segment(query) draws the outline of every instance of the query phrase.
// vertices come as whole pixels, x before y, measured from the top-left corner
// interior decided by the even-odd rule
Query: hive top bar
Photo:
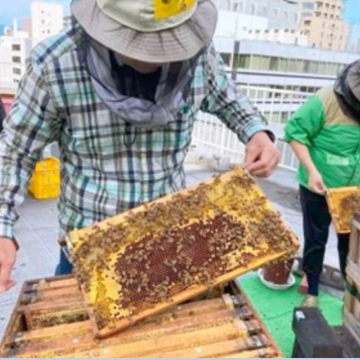
[[[227,282],[246,272],[260,267],[265,264],[291,255],[297,251],[299,242],[267,200],[252,178],[242,168],[237,168],[232,171],[197,186],[163,198],[85,229],[71,232],[65,241],[84,295],[94,329],[97,337],[105,337],[125,328],[146,317],[160,312],[203,293],[216,286]]]

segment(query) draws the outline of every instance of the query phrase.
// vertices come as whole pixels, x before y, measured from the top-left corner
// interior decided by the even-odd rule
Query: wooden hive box
[[[360,345],[360,275],[358,271],[358,267],[350,260],[347,269],[346,290],[344,300],[344,325],[351,333]]]
[[[355,213],[352,222],[352,229],[350,239],[350,247],[349,251],[348,260],[352,262],[353,266],[357,266],[360,271],[360,213]]]
[[[346,290],[344,300],[344,324],[348,329],[360,345],[360,216],[357,212],[352,219],[352,230],[350,240],[350,246],[347,267]]]
[[[165,313],[149,318],[126,330],[106,339],[100,340],[94,338],[93,330],[86,311],[86,307],[76,281],[72,276],[30,281],[25,283],[0,347],[0,357],[31,358],[51,357],[62,358],[112,358],[145,357],[153,358],[164,357],[201,358],[208,357],[241,358],[282,357],[281,353],[246,297],[234,284],[230,284],[224,294],[213,298],[191,302],[176,306]]]
[[[330,189],[327,195],[327,199],[329,208],[336,231],[340,234],[351,233],[352,219],[356,212],[360,212],[360,187],[343,187],[345,188],[334,189]]]
[[[260,267],[269,262],[285,258],[297,252],[299,243],[295,236],[283,222],[278,212],[274,210],[254,180],[240,167],[232,171],[192,188],[159,200],[85,229],[72,232],[62,244],[66,246],[76,270],[76,275],[81,285],[90,314],[90,319],[96,336],[100,338],[108,336],[128,327],[140,320],[158,313],[201,294],[214,287],[232,280],[243,273]]]

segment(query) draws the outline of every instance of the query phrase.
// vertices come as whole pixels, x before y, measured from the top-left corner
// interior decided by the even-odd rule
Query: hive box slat
[[[55,278],[40,280],[49,284],[46,289],[37,287],[36,280],[25,284],[14,312],[7,329],[0,348],[0,356],[22,358],[50,357],[71,358],[92,357],[96,358],[109,357],[117,358],[122,357],[187,357],[191,358],[204,357],[246,357],[250,355],[256,357],[280,357],[281,353],[250,304],[247,298],[233,285],[233,290],[220,298],[186,303],[176,306],[164,313],[147,319],[111,337],[101,340],[94,337],[90,321],[85,320],[63,325],[64,318],[59,320],[52,314],[52,298],[38,296],[37,292],[51,291],[53,281],[57,281],[57,286],[61,285],[61,279]],[[29,329],[25,312],[43,305],[46,309],[45,314],[55,321],[59,321],[60,325],[43,322],[44,327],[36,330]],[[22,305],[22,298],[28,296],[30,287],[34,297],[34,302],[26,306]],[[74,287],[70,284],[65,285],[73,288],[74,293],[79,292],[78,288]],[[55,303],[53,310],[57,312],[58,308]],[[70,313],[69,320],[74,320]]]

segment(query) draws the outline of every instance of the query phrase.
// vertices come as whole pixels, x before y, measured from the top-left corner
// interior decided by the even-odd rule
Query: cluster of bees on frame
[[[214,202],[209,200],[208,193],[214,190],[222,181],[220,177],[215,178],[213,184],[204,184],[186,194],[175,194],[170,202],[158,202],[145,206],[143,212],[129,212],[122,223],[105,228],[95,227],[93,233],[81,241],[81,245],[76,248],[73,257],[79,280],[89,292],[90,287],[89,268],[97,267],[101,271],[110,269],[121,289],[115,306],[119,309],[126,309],[133,314],[155,307],[159,303],[170,302],[176,294],[195,287],[204,286],[208,289],[214,288],[216,279],[236,268],[247,267],[255,257],[265,256],[269,253],[287,250],[294,245],[290,231],[284,227],[279,214],[266,208],[266,197],[256,195],[250,203],[239,197],[239,189],[250,193],[254,184],[249,175],[233,177],[222,185],[227,202],[226,209],[222,209]],[[109,253],[118,255],[115,267],[111,270],[107,261]],[[198,217],[200,209],[206,209],[207,213],[212,215],[202,219]],[[139,229],[138,238],[128,230]],[[245,248],[256,249],[256,255],[250,251],[244,251]],[[118,310],[115,315],[119,321],[122,316]],[[95,246],[98,251],[96,256],[91,256]],[[240,221],[239,216],[247,215],[244,221]],[[266,242],[269,246],[258,246]],[[119,251],[126,246],[125,252]]]
[[[360,193],[354,193],[347,196],[341,200],[340,205],[340,212],[341,214],[345,214],[347,215],[341,217],[341,224],[347,227],[348,226],[352,216],[356,213],[360,213]]]

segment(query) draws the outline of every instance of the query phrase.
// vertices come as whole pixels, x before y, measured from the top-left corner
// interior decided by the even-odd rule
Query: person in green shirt
[[[285,141],[290,143],[300,162],[298,177],[300,184],[300,197],[303,215],[303,222],[305,243],[303,257],[304,263],[303,267],[308,283],[308,293],[302,305],[306,307],[318,307],[319,284],[331,222],[331,218],[325,196],[327,189],[360,185],[360,60],[345,68],[338,78],[334,87],[330,87],[322,89],[308,100],[290,119],[285,128]],[[344,279],[346,275],[346,265],[349,248],[349,234],[338,234],[338,249],[341,269]]]

